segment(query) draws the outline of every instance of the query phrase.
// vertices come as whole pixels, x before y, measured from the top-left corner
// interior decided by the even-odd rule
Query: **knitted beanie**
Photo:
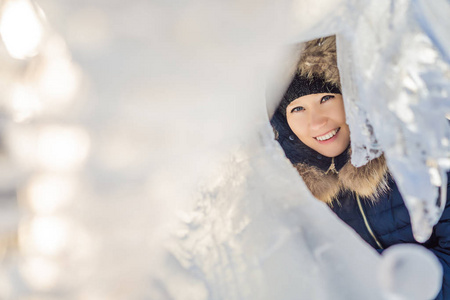
[[[283,115],[286,116],[286,109],[289,104],[296,99],[305,95],[323,93],[328,93],[341,94],[340,88],[331,83],[326,81],[323,77],[316,76],[311,78],[306,77],[296,73],[293,79],[283,97],[280,103],[278,108]]]

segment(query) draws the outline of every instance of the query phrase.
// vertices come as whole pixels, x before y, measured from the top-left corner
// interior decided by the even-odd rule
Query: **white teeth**
[[[337,132],[339,128],[337,129],[336,129],[332,131],[327,134],[322,136],[316,137],[316,139],[320,141],[324,141],[329,139],[333,137]]]

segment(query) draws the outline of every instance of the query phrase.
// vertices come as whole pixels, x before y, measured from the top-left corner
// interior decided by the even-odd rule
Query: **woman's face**
[[[346,120],[343,99],[340,94],[333,94],[321,93],[319,94],[312,94],[300,97],[290,103],[286,109],[286,115],[287,121],[291,129],[300,140],[306,145],[323,155],[329,157],[335,157],[342,153],[347,147],[350,141],[350,133],[349,128],[345,121]]]

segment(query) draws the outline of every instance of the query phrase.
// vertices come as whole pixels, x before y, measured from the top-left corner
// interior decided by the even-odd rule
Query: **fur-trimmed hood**
[[[336,44],[336,40],[335,36],[328,36],[330,37],[321,38],[314,40],[305,43],[305,47],[301,53],[300,59],[298,65],[298,74],[313,80],[314,77],[322,77],[328,82],[340,88],[341,88],[340,78],[337,63]]]
[[[285,104],[287,98],[293,100],[292,95],[288,95],[289,89],[281,101],[279,108],[275,112],[271,121],[277,139],[291,162],[296,168],[310,190],[316,198],[331,205],[340,194],[347,191],[354,192],[358,196],[374,201],[388,189],[387,177],[388,172],[384,156],[374,159],[364,166],[357,168],[350,163],[351,151],[350,147],[337,157],[333,158],[326,157],[307,146],[293,133],[287,122],[285,114]],[[309,80],[320,78],[324,81],[340,89],[341,85],[337,64],[335,36],[310,41],[305,43],[298,63],[297,74]]]

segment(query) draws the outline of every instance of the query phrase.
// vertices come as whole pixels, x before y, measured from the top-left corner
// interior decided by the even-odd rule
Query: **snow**
[[[442,266],[437,258],[430,252],[420,246],[411,244],[399,244],[386,249],[383,253],[383,259],[379,267],[380,269],[378,275],[381,283],[388,295],[394,299],[431,299],[441,290],[442,279],[440,275],[442,271]]]
[[[447,37],[449,3],[443,0],[429,4],[424,1],[350,0],[214,1],[99,1],[42,0],[29,2],[46,32],[24,61],[15,59],[6,45],[0,46],[2,116],[1,131],[4,138],[1,181],[2,190],[17,190],[17,206],[0,198],[7,228],[17,228],[18,244],[9,247],[0,267],[0,299],[40,298],[45,299],[212,299],[431,299],[438,291],[443,273],[430,251],[402,245],[389,249],[381,256],[311,195],[275,140],[268,120],[289,81],[303,41],[332,34],[337,34],[338,60],[353,150],[352,163],[358,166],[384,153],[412,217],[414,236],[419,242],[427,239],[445,204],[436,205],[438,186],[447,186],[445,173],[450,167],[449,150],[450,130],[445,115],[450,113],[449,46]],[[70,186],[65,193],[55,185]]]

